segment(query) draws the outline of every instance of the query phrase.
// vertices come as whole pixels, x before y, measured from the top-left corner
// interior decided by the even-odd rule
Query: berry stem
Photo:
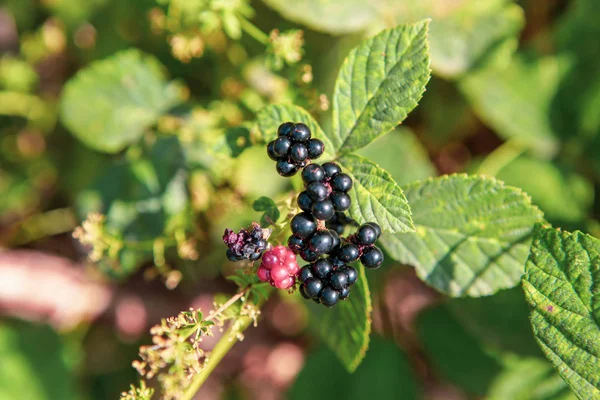
[[[266,46],[269,42],[269,36],[266,34],[255,25],[245,18],[241,17],[239,20],[243,31],[262,44]]]

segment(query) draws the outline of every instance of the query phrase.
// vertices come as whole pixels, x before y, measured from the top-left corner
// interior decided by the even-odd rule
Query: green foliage
[[[61,107],[61,117],[63,122],[77,138],[95,150],[111,153],[122,151],[127,145],[138,142],[147,128],[154,124],[163,113],[182,101],[181,88],[176,84],[167,82],[161,65],[155,58],[135,50],[128,50],[101,61],[96,62],[81,71],[66,85]]]
[[[266,227],[277,222],[280,216],[280,212],[275,202],[271,199],[267,197],[263,196],[254,201],[253,205],[253,209],[256,211],[263,212],[263,216],[261,218],[260,223],[262,227]]]
[[[588,399],[600,396],[600,374],[597,367],[600,362],[598,348],[600,331],[598,324],[598,296],[597,283],[599,272],[600,241],[580,232],[571,233],[538,226],[536,229],[530,255],[526,265],[526,273],[523,279],[523,288],[528,302],[531,307],[531,320],[534,334],[542,350],[554,365],[563,378],[579,398]]]
[[[533,224],[542,220],[542,213],[532,205],[527,195],[515,188],[508,187],[494,179],[453,175],[445,177],[418,182],[404,188],[411,209],[416,232],[384,236],[383,242],[390,255],[398,261],[414,266],[420,278],[438,290],[453,297],[468,296],[476,297],[488,295],[517,285],[523,273],[523,264],[527,256]]]

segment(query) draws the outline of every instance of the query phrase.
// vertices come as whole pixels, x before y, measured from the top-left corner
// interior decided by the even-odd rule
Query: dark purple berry
[[[350,288],[347,286],[340,291],[340,300],[344,300],[349,297],[350,292]]]
[[[328,189],[323,183],[319,182],[312,182],[306,186],[306,190],[309,196],[315,201],[321,201],[326,199],[328,195]]]
[[[317,139],[310,139],[310,140],[307,146],[308,152],[308,158],[313,159],[313,160],[318,158],[323,154],[324,150],[324,144],[321,140]]]
[[[313,273],[310,265],[306,265],[301,268],[298,276],[300,281],[302,282],[306,282],[309,279],[313,277]]]
[[[301,258],[307,262],[313,262],[317,260],[320,256],[320,254],[314,252],[308,248],[304,248],[306,249],[301,250],[299,254]]]
[[[240,255],[235,254],[231,249],[227,249],[226,253],[227,259],[234,262],[239,261],[240,261],[245,258],[244,257]]]
[[[291,229],[294,234],[295,235],[303,239],[306,238],[316,232],[317,228],[317,223],[313,216],[308,213],[304,212],[300,213],[293,217],[290,223]]]
[[[296,254],[298,254],[302,249],[306,248],[306,245],[302,238],[293,235],[288,238],[288,247]]]
[[[303,285],[305,290],[305,292],[309,297],[314,298],[318,298],[321,293],[323,289],[323,282],[319,279],[314,277],[306,280]]]
[[[322,182],[325,177],[325,173],[323,169],[320,165],[312,163],[306,166],[303,170],[301,175],[303,180],[306,185],[313,182]]]
[[[343,270],[347,277],[347,281],[348,285],[353,285],[356,281],[358,278],[358,273],[356,269],[350,266],[346,266]]]
[[[332,249],[333,245],[333,238],[328,231],[318,231],[309,238],[308,242],[310,250],[318,254],[326,254]]]
[[[276,169],[279,175],[286,177],[289,177],[294,175],[298,170],[297,166],[295,164],[291,163],[286,160],[278,160],[276,164]]]
[[[339,247],[340,243],[340,239],[338,233],[335,231],[331,229],[328,230],[333,239],[332,250],[332,251],[338,247]]]
[[[322,304],[328,307],[332,307],[338,302],[340,295],[340,293],[336,290],[330,287],[326,287],[322,289],[322,290],[319,297],[321,301]]]
[[[332,189],[335,191],[340,191],[345,192],[349,191],[352,187],[353,183],[351,177],[346,174],[340,173],[333,177],[331,183]]]
[[[382,252],[378,247],[372,247],[365,250],[360,258],[361,263],[367,268],[374,269],[379,268],[383,262],[384,256]]]
[[[333,269],[331,262],[327,258],[322,258],[313,263],[311,269],[314,275],[322,280],[326,279]]]
[[[373,222],[369,222],[365,224],[373,227],[376,231],[378,240],[382,233],[382,230],[380,226],[377,223]]]
[[[367,246],[373,245],[377,240],[377,231],[374,227],[369,224],[364,224],[360,226],[356,234],[356,238],[358,242],[358,244],[362,245]]]
[[[329,260],[336,269],[345,267],[345,263],[336,256],[330,256]],[[336,253],[337,255],[337,250]]]
[[[311,138],[311,134],[310,130],[307,125],[306,125],[302,123],[296,123],[292,129],[290,136],[296,142],[307,142]]]
[[[344,272],[340,271],[335,271],[337,272],[332,273],[329,280],[332,287],[337,290],[341,290],[348,285],[348,281],[347,276]]]
[[[302,297],[306,299],[310,299],[310,295],[309,297],[308,294],[307,294],[303,285],[300,285],[299,290],[300,293]]]
[[[273,150],[274,154],[278,157],[286,157],[293,143],[290,139],[284,136],[282,136],[275,139],[273,146]]]
[[[350,208],[351,202],[350,196],[346,192],[335,191],[331,193],[330,198],[336,211],[342,212],[347,210]]]
[[[304,191],[299,194],[297,199],[297,203],[300,209],[307,212],[311,212],[313,204],[314,203],[306,191]]]
[[[285,122],[278,127],[278,131],[277,132],[278,136],[289,136],[293,127],[294,127],[294,123],[292,122]]]
[[[339,165],[333,162],[329,162],[322,164],[322,166],[327,177],[332,178],[336,175],[340,173],[341,173],[341,169]]]
[[[274,149],[274,142],[276,141],[272,141],[268,143],[267,148],[268,157],[275,161],[279,160],[278,159],[278,156],[275,154]]]
[[[352,243],[349,243],[342,245],[336,253],[337,257],[342,261],[346,263],[351,263],[355,261],[359,258],[360,252],[358,247]]]
[[[299,163],[307,159],[308,155],[308,153],[307,149],[305,145],[300,143],[293,144],[290,150],[290,156],[293,161],[297,163]]]
[[[334,204],[331,200],[326,198],[325,200],[313,203],[311,209],[312,214],[319,220],[329,220],[334,216],[335,212]]]

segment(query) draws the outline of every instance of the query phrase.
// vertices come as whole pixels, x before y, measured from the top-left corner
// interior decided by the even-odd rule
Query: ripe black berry
[[[303,212],[293,217],[290,223],[291,229],[295,236],[302,238],[306,238],[314,233],[317,229],[317,225],[316,221],[312,215],[306,212]]]
[[[321,166],[313,163],[308,165],[303,169],[302,174],[302,178],[305,184],[308,184],[314,182],[322,182],[325,177],[325,172]]]
[[[298,276],[300,280],[300,282],[305,282],[309,279],[313,277],[313,273],[310,265],[306,265],[301,268]]]
[[[298,195],[297,199],[297,203],[300,209],[307,212],[311,212],[314,201],[313,201],[305,190]]]
[[[347,277],[347,281],[349,285],[351,285],[355,283],[358,277],[358,273],[357,273],[356,269],[350,266],[346,266],[343,270]]]
[[[281,160],[281,159],[277,161],[276,165],[276,169],[278,173],[282,176],[287,177],[292,176],[297,172],[298,168],[295,164],[291,163],[286,160]]]
[[[308,158],[312,159],[313,160],[318,158],[323,154],[324,150],[324,144],[321,140],[317,139],[310,139],[310,140],[307,146],[308,152]]]
[[[350,287],[348,286],[341,289],[340,294],[340,300],[344,300],[349,296],[350,292]]]
[[[330,261],[325,258],[321,258],[312,264],[312,272],[314,275],[324,281],[332,271],[333,267]]]
[[[336,256],[342,261],[346,263],[351,263],[355,261],[359,258],[360,252],[359,247],[352,243],[348,243],[341,246],[336,253]]]
[[[293,144],[290,150],[290,156],[293,161],[297,163],[300,163],[307,159],[308,155],[308,151],[305,145],[300,143]]]
[[[306,248],[306,245],[302,238],[293,235],[288,238],[288,247],[296,254],[298,254],[302,249]]]
[[[374,244],[377,240],[378,236],[377,231],[371,224],[364,224],[360,226],[356,234],[356,239],[359,245],[369,246]]]
[[[304,248],[306,249],[301,250],[299,254],[302,259],[308,262],[313,262],[317,260],[319,258],[320,254],[314,252],[308,248]]]
[[[312,298],[316,298],[320,296],[322,289],[323,291],[323,283],[320,279],[313,277],[314,278],[310,278],[304,282],[304,286],[305,292],[308,296]]]
[[[329,229],[328,231],[332,237],[333,238],[333,242],[332,246],[331,251],[333,251],[340,246],[340,240],[339,236],[335,230]]]
[[[380,249],[376,247],[372,247],[365,250],[360,258],[361,263],[367,268],[374,269],[379,268],[383,262],[384,256]]]
[[[318,254],[325,254],[332,250],[333,244],[333,238],[329,231],[318,231],[310,237],[308,242],[310,250]]]
[[[310,295],[309,297],[305,290],[304,285],[300,285],[299,290],[300,293],[302,297],[306,299],[310,299]]]
[[[319,220],[329,220],[334,216],[335,212],[334,204],[331,200],[326,198],[325,200],[313,203],[311,209],[312,214]]]
[[[335,208],[335,210],[342,212],[347,210],[350,208],[351,202],[350,196],[343,192],[335,191],[331,193],[330,198]]]
[[[274,145],[275,141],[272,141],[268,143],[267,148],[268,157],[275,161],[279,160],[278,159],[278,156],[275,154],[274,149]]]
[[[278,136],[289,136],[294,125],[294,123],[292,122],[285,122],[278,127],[278,131],[277,132]]]
[[[377,223],[373,222],[369,222],[364,225],[369,225],[375,229],[377,234],[377,238],[378,240],[382,233],[382,230],[380,226]]]
[[[333,162],[329,162],[322,164],[322,166],[323,170],[324,168],[325,173],[328,178],[331,178],[340,173],[341,173],[341,169],[339,165]]]
[[[315,201],[321,201],[326,199],[328,195],[328,190],[326,186],[322,183],[318,182],[313,182],[306,186],[306,190],[311,199]]]
[[[274,142],[273,147],[273,151],[276,156],[280,158],[285,157],[292,146],[292,142],[289,138],[284,136],[279,136]]]
[[[340,191],[345,192],[349,191],[352,187],[352,179],[347,174],[339,173],[332,178],[331,185],[332,189],[336,191]]]
[[[311,138],[311,134],[310,130],[307,125],[306,125],[302,123],[296,123],[293,127],[290,135],[292,139],[296,142],[306,142]]]
[[[340,293],[336,290],[330,287],[325,287],[320,294],[319,298],[320,298],[322,304],[328,307],[333,307],[338,302],[340,295]]]
[[[347,276],[344,272],[340,271],[337,271],[332,274],[331,275],[329,280],[332,287],[337,290],[341,290],[348,285],[348,280]]]

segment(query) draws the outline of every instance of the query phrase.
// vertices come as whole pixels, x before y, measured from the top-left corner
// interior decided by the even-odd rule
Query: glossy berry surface
[[[327,253],[332,250],[333,244],[333,238],[329,231],[316,231],[308,240],[310,250],[320,255]]]
[[[332,271],[333,267],[330,261],[325,258],[321,258],[312,264],[311,269],[312,273],[317,277],[321,279],[326,279]]]
[[[336,211],[342,212],[347,210],[350,208],[351,202],[350,196],[346,193],[337,191],[335,191],[329,196]]]
[[[279,126],[277,132],[278,136],[289,136],[294,125],[294,123],[292,122],[285,122]]]
[[[306,248],[306,244],[302,238],[292,235],[288,238],[288,246],[294,253],[298,254],[302,249]]]
[[[319,220],[323,220],[325,221],[330,219],[334,216],[335,212],[334,204],[331,200],[327,198],[323,200],[318,202],[313,202],[310,210],[313,215]]]
[[[337,290],[341,290],[348,285],[348,280],[347,275],[343,272],[341,271],[337,271],[333,273],[329,279],[330,283],[333,288]]]
[[[384,258],[382,251],[378,248],[374,246],[365,250],[360,258],[361,263],[367,268],[374,269],[379,268],[383,262]]]
[[[312,163],[306,166],[303,170],[301,175],[304,183],[307,184],[314,182],[322,182],[325,178],[325,173],[323,169],[320,165]]]
[[[322,164],[322,166],[323,170],[324,168],[325,173],[328,178],[331,178],[337,174],[341,173],[341,167],[337,164],[333,162],[329,162]]]
[[[346,263],[351,263],[357,260],[360,255],[360,251],[359,247],[352,243],[348,243],[341,246],[336,253],[336,256],[342,261]]]
[[[350,190],[351,189],[353,185],[352,180],[349,175],[343,173],[339,173],[332,178],[331,183],[332,190],[346,192]]]
[[[306,281],[314,276],[312,270],[311,265],[304,265],[300,270],[298,277],[302,283]]]
[[[326,199],[328,195],[328,189],[323,183],[319,182],[312,182],[306,186],[306,191],[310,197],[314,201],[321,201]]]
[[[333,307],[338,301],[340,297],[340,292],[331,287],[324,287],[319,297],[322,304],[328,307]]]
[[[308,248],[304,248],[306,249],[301,250],[299,254],[302,259],[308,262],[312,262],[317,260],[318,259],[320,255],[319,254],[314,252]]]
[[[343,271],[346,275],[348,284],[351,285],[355,283],[357,281],[358,277],[358,273],[356,269],[350,266],[348,266],[343,269]]]
[[[364,225],[369,225],[375,229],[377,238],[378,239],[381,237],[382,231],[381,227],[376,223],[374,222],[369,222]]]
[[[308,152],[308,156],[311,160],[318,159],[324,152],[324,148],[325,148],[324,144],[321,140],[312,138],[308,143],[307,148]]]
[[[273,286],[280,289],[289,289],[295,284],[296,278],[300,270],[296,260],[296,256],[289,248],[282,246],[278,246],[264,253],[261,264],[257,270],[257,275],[260,280],[264,282],[268,282]]]
[[[305,190],[298,195],[297,200],[297,204],[300,209],[307,212],[311,212],[314,201],[311,198]]]
[[[313,277],[314,278],[310,278],[303,283],[304,288],[305,292],[308,296],[312,298],[316,298],[319,297],[324,286],[322,281],[320,279]]]
[[[297,143],[293,145],[292,146],[289,152],[292,160],[297,163],[300,163],[308,158],[308,151],[305,145],[303,144]]]
[[[286,160],[278,160],[276,164],[276,169],[280,176],[289,177],[295,175],[298,170],[298,168],[296,164],[289,162]]]
[[[291,130],[290,137],[296,142],[306,142],[310,140],[311,138],[311,132],[307,125],[303,123],[296,123]]]
[[[373,245],[377,241],[378,237],[377,231],[372,225],[368,224],[364,224],[360,226],[356,234],[356,239],[358,244],[368,246]]]
[[[317,224],[315,218],[311,214],[306,212],[303,212],[293,217],[290,223],[291,230],[295,236],[302,238],[306,238],[316,232],[317,228]]]

